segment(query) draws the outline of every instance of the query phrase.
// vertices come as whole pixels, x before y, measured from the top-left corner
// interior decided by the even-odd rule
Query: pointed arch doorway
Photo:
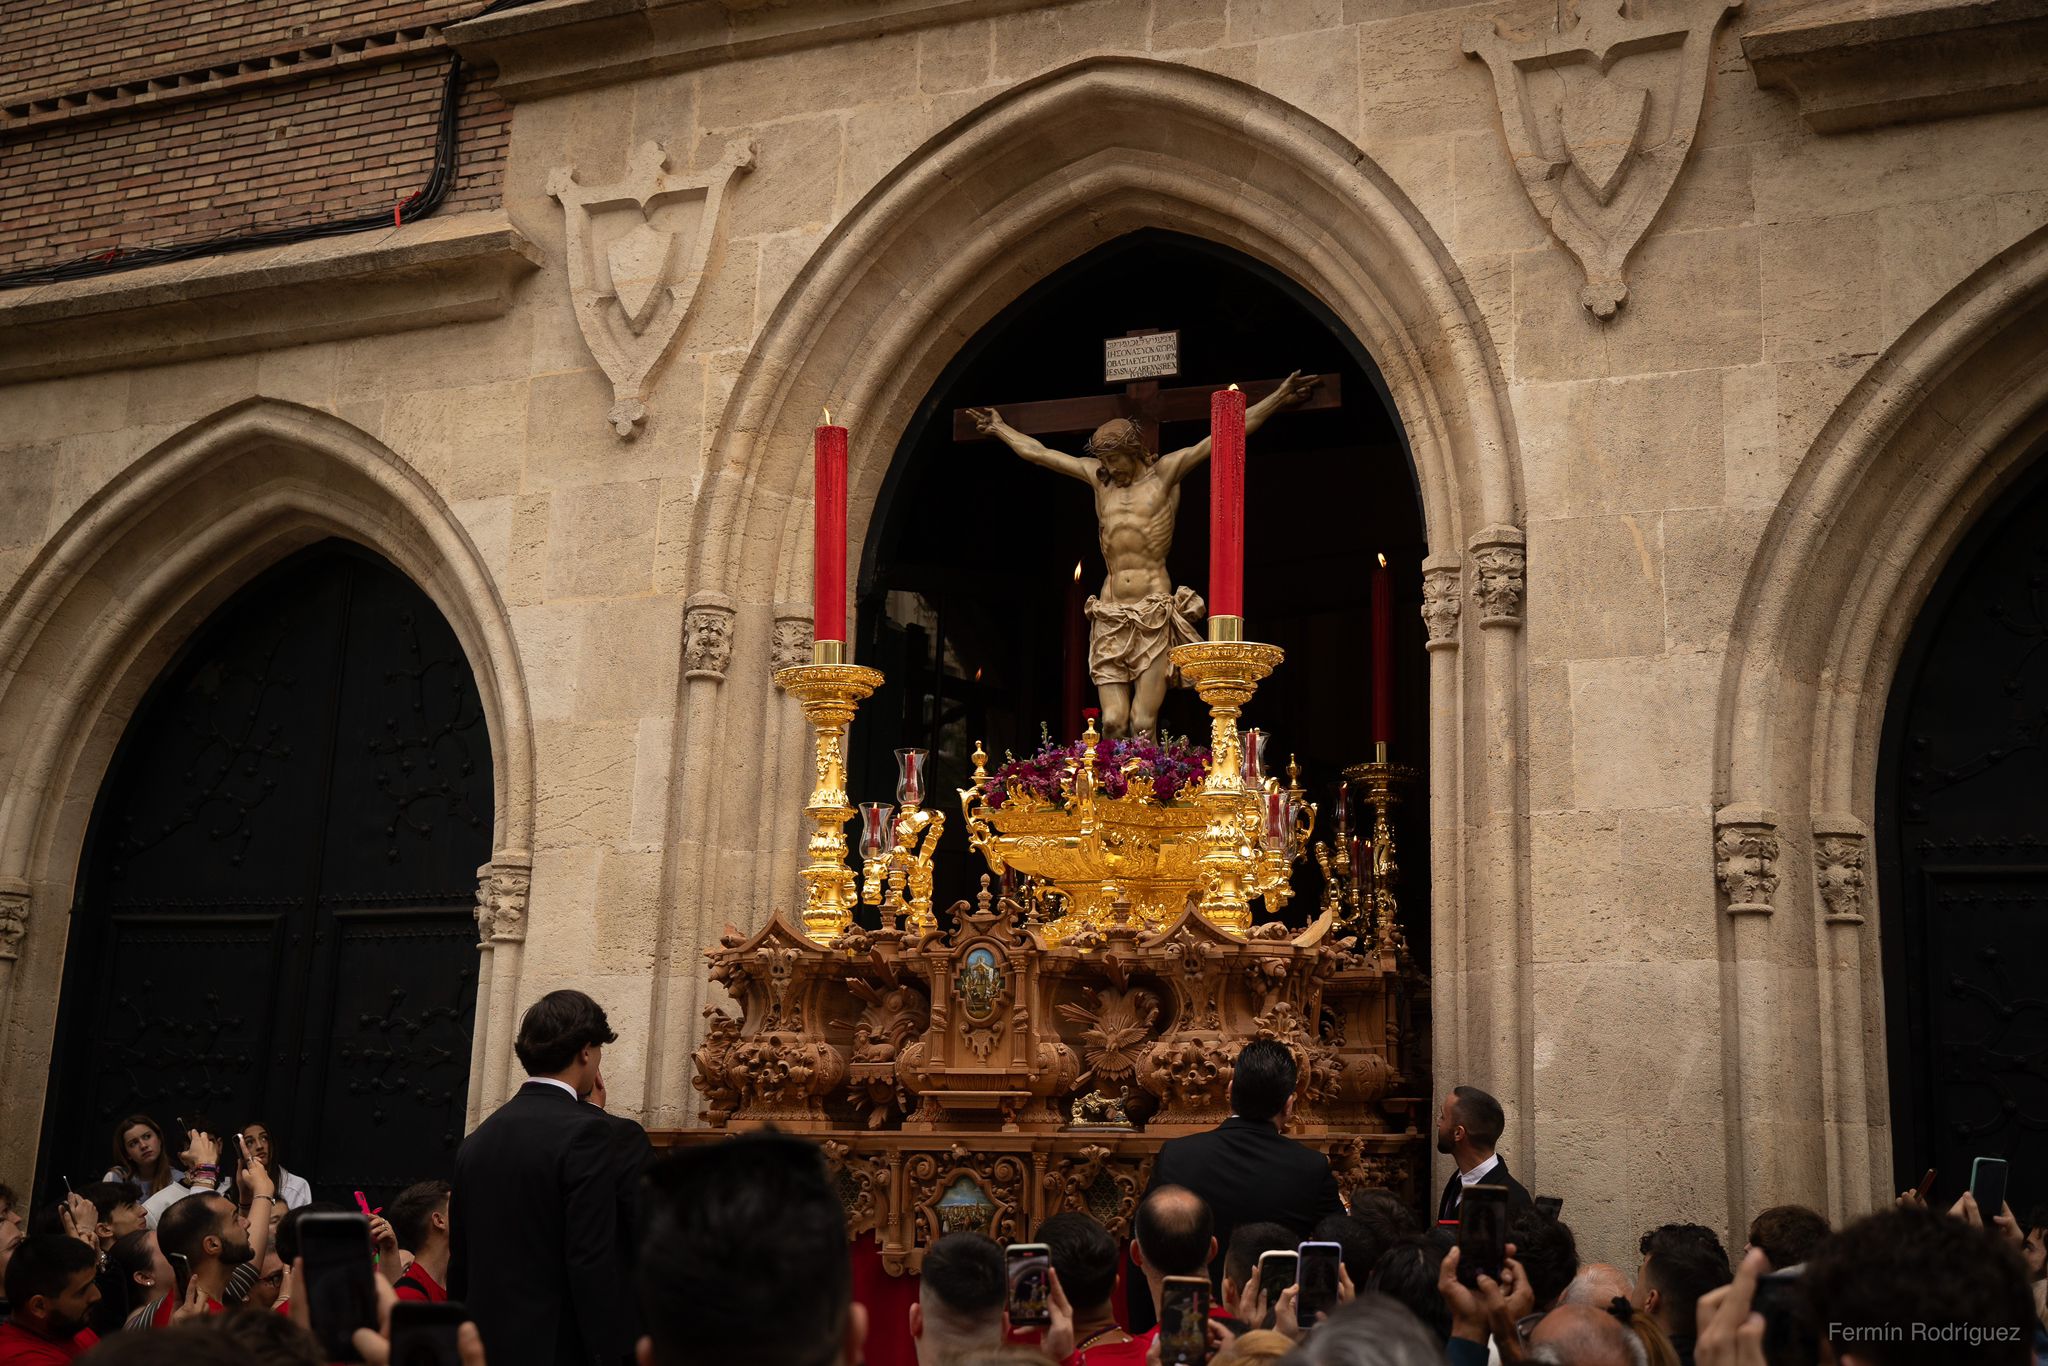
[[[387,1194],[416,1178],[447,1174],[464,1126],[478,968],[473,904],[478,866],[491,858],[493,759],[475,677],[453,630],[421,588],[374,553],[338,538],[313,544],[263,573],[216,610],[160,675],[131,719],[93,806],[73,908],[41,1149],[44,1188],[106,1152],[113,1123],[139,1110],[167,1125],[202,1117],[218,1128],[262,1120],[277,1137],[283,1162],[326,1198]]]
[[[1291,371],[1337,375],[1341,407],[1278,414],[1247,443],[1246,629],[1287,650],[1287,663],[1262,685],[1245,718],[1274,734],[1269,758],[1279,771],[1293,754],[1327,823],[1343,767],[1371,759],[1367,596],[1377,553],[1394,566],[1395,761],[1429,773],[1429,663],[1419,619],[1426,540],[1419,493],[1403,430],[1373,358],[1326,306],[1286,275],[1236,250],[1184,233],[1140,228],[1079,256],[1026,291],[972,337],[929,390],[898,445],[871,519],[861,563],[856,656],[887,675],[852,734],[851,790],[880,801],[894,793],[893,749],[903,745],[932,751],[932,790],[945,797],[967,782],[975,741],[985,741],[993,762],[1037,749],[1043,731],[1071,740],[1067,698],[1075,679],[1086,706],[1096,702],[1084,668],[1080,597],[1098,590],[1105,574],[1090,497],[1081,485],[1023,461],[998,442],[955,440],[955,409],[1120,392],[1104,380],[1102,340],[1141,328],[1179,331],[1179,374],[1158,381],[1162,388],[1276,379]],[[1399,814],[1402,917],[1419,965],[1427,968],[1430,918],[1428,804],[1418,779]],[[1209,474],[1205,466],[1184,481],[1168,565],[1173,581],[1207,594]],[[938,902],[972,896],[982,865],[957,827],[946,830]],[[1191,690],[1170,689],[1161,728],[1206,742],[1208,714]],[[1322,882],[1304,860],[1288,915],[1298,923],[1314,913]],[[1163,423],[1161,451],[1192,444],[1208,432],[1206,419]],[[1079,452],[1086,432],[1045,434],[1053,448]]]
[[[2048,829],[2040,796],[2048,781],[2048,499],[2048,461],[2037,457],[1954,552],[1915,622],[1888,701],[1878,776],[1877,841],[1895,1184],[1904,1190],[1934,1168],[1939,1199],[1951,1200],[1968,1186],[1975,1157],[2000,1157],[2010,1162],[2009,1204],[2023,1220],[2048,1197],[2048,1004],[2039,987],[2048,923]]]

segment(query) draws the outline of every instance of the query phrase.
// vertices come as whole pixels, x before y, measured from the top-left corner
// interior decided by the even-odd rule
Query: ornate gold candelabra
[[[1344,769],[1345,778],[1362,790],[1363,800],[1373,813],[1367,848],[1371,851],[1364,867],[1353,870],[1359,928],[1369,931],[1372,947],[1394,961],[1405,962],[1408,949],[1399,925],[1396,886],[1399,869],[1392,809],[1401,799],[1397,789],[1417,777],[1412,768],[1387,761],[1385,744],[1375,745],[1375,760]],[[1349,863],[1348,851],[1340,851],[1339,858]]]
[[[1211,618],[1211,640],[1180,645],[1172,651],[1173,663],[1193,684],[1212,714],[1211,757],[1202,799],[1208,818],[1200,867],[1203,880],[1202,913],[1220,928],[1242,934],[1250,928],[1250,899],[1257,894],[1262,850],[1257,802],[1246,802],[1237,721],[1257,685],[1284,660],[1284,652],[1274,645],[1213,637],[1231,633],[1222,618]]]
[[[816,750],[816,783],[805,813],[817,826],[807,844],[808,860],[800,874],[806,890],[801,920],[805,935],[821,943],[830,943],[850,925],[855,896],[854,874],[848,865],[844,826],[855,814],[847,799],[845,753],[847,732],[860,701],[870,696],[885,678],[879,671],[844,662],[844,642],[822,641],[814,644],[814,663],[787,667],[774,674],[777,685],[799,701],[805,716],[814,729]]]

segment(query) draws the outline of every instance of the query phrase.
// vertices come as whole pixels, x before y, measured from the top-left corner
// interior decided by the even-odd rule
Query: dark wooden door
[[[73,918],[45,1124],[42,1184],[96,1177],[109,1157],[111,1127],[128,1112],[148,1112],[168,1128],[182,1115],[226,1127],[261,1119],[275,1134],[285,1166],[309,1179],[322,1199],[387,1194],[411,1180],[448,1173],[464,1121],[477,963],[472,909],[476,870],[489,857],[492,788],[489,743],[474,678],[452,630],[419,588],[370,552],[336,540],[311,548],[269,571],[221,607],[150,691],[127,730],[93,812]]]
[[[2001,1156],[2011,1161],[2010,1203],[2023,1218],[2033,1203],[2048,1201],[2048,477],[2038,468],[1959,550],[1922,611],[1889,701],[1879,783],[1878,841],[1897,1185],[1915,1185],[1929,1166],[1939,1169],[1937,1191],[1950,1200],[1966,1185],[1975,1156]]]

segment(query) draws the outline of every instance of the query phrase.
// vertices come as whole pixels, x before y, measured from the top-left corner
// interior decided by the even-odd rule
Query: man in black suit
[[[530,1080],[464,1141],[458,1154],[451,1208],[450,1298],[466,1303],[494,1366],[622,1366],[634,1348],[628,1248],[620,1226],[628,1183],[637,1182],[650,1148],[643,1131],[628,1144],[620,1120],[585,1101],[598,1083],[604,1045],[616,1040],[602,1008],[584,993],[564,990],[543,997],[522,1016],[515,1048]]]
[[[1448,1179],[1439,1203],[1438,1220],[1455,1222],[1466,1187],[1482,1183],[1507,1187],[1510,1220],[1534,1208],[1530,1195],[1513,1176],[1495,1149],[1505,1127],[1504,1109],[1493,1096],[1472,1086],[1458,1086],[1445,1098],[1438,1120],[1437,1151],[1453,1156],[1458,1170]]]
[[[1232,1112],[1221,1126],[1202,1134],[1170,1140],[1162,1145],[1151,1176],[1150,1190],[1177,1184],[1205,1200],[1212,1214],[1214,1236],[1219,1246],[1227,1247],[1238,1224],[1265,1221],[1280,1223],[1304,1239],[1326,1215],[1345,1213],[1338,1186],[1324,1155],[1282,1135],[1281,1128],[1293,1112],[1298,1071],[1292,1051],[1275,1040],[1254,1040],[1243,1048],[1236,1061],[1230,1092]],[[1207,1268],[1220,1295],[1221,1263]]]

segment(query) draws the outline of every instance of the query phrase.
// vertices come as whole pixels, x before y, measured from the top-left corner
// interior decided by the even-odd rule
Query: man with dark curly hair
[[[1918,1208],[1899,1208],[1875,1213],[1846,1227],[1823,1243],[1806,1263],[1801,1279],[1809,1313],[1840,1366],[1917,1366],[1967,1361],[1979,1366],[2024,1366],[2032,1361],[2033,1306],[2020,1256],[1994,1233],[1949,1216]]]
[[[1754,1218],[1748,1232],[1748,1245],[1763,1251],[1774,1271],[1804,1264],[1832,1231],[1826,1217],[1808,1207],[1787,1204],[1767,1208]]]
[[[1639,1246],[1642,1261],[1629,1299],[1637,1312],[1647,1314],[1665,1331],[1684,1366],[1692,1366],[1697,1329],[1696,1310],[1701,1296],[1730,1282],[1733,1273],[1718,1234],[1699,1224],[1673,1224],[1662,1225],[1642,1236]]]

